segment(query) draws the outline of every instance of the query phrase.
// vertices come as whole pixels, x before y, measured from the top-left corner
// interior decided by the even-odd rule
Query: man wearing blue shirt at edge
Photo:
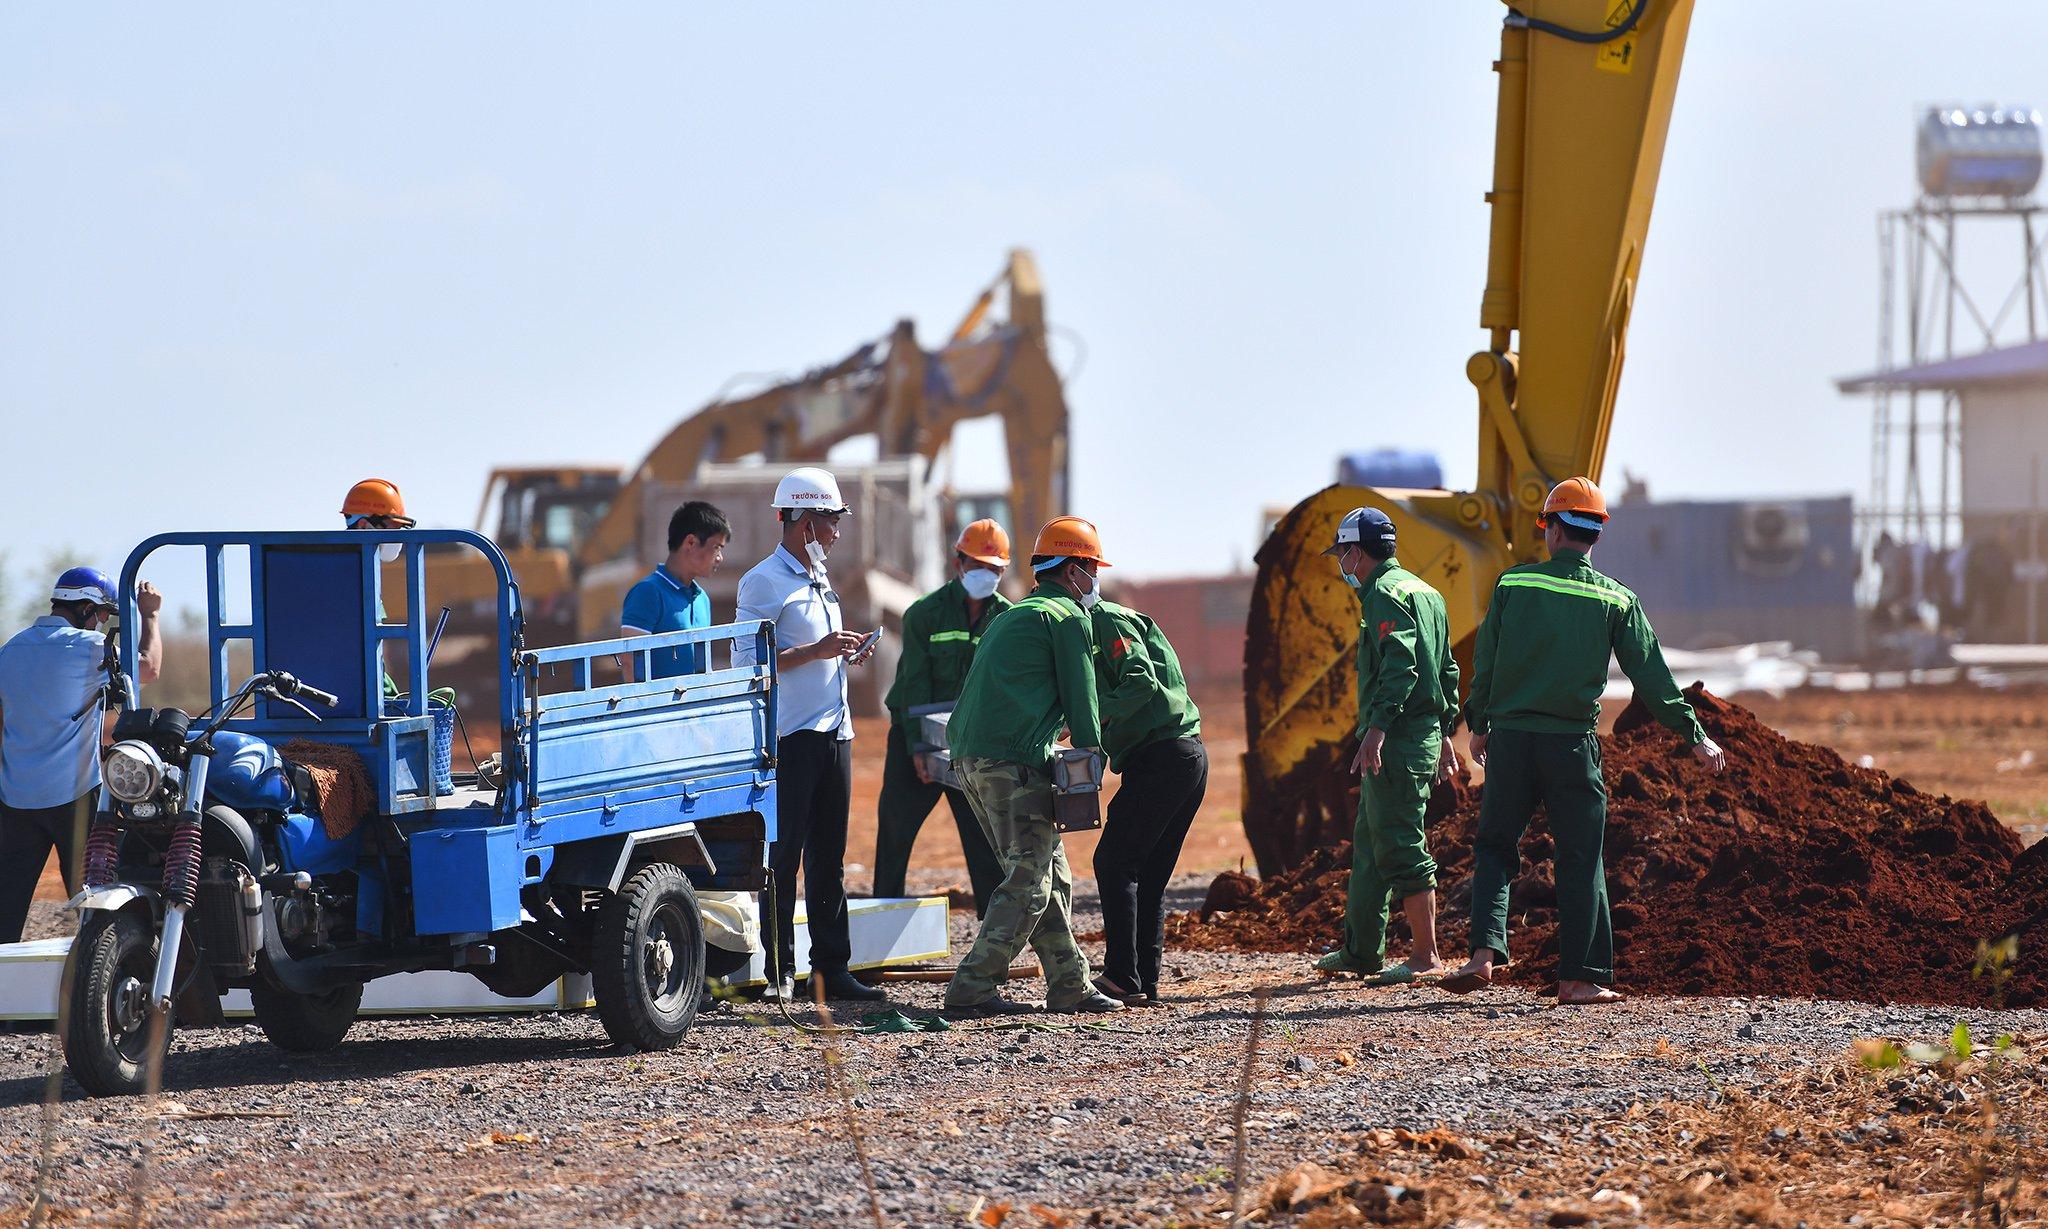
[[[103,629],[118,608],[114,582],[94,568],[76,567],[63,572],[53,589],[49,612],[0,646],[0,944],[19,941],[39,878],[53,848],[68,891],[78,891],[84,830],[95,808],[100,777],[106,641]],[[143,581],[135,596],[140,628],[136,683],[146,686],[158,677],[163,656],[158,616],[163,598],[154,585]]]
[[[710,599],[699,582],[714,573],[723,562],[723,551],[730,537],[730,524],[720,510],[706,501],[692,500],[678,507],[670,519],[667,537],[669,557],[627,593],[622,608],[621,634],[630,637],[712,626]],[[650,678],[665,678],[708,671],[707,645],[697,644],[653,650]],[[620,660],[626,682],[636,681],[635,658],[625,655]]]

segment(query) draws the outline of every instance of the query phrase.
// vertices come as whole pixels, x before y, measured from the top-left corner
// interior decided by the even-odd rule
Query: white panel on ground
[[[366,988],[363,1010],[367,1016],[431,1013],[540,1012],[591,1006],[590,978],[579,974],[566,975],[534,996],[516,999],[495,995],[469,974],[459,972],[433,971],[390,975],[372,982]],[[942,897],[861,899],[848,902],[854,969],[889,967],[946,958],[949,954],[946,899]],[[67,937],[0,945],[0,1020],[50,1020],[55,1016],[63,963],[71,942]],[[729,981],[739,984],[763,984],[764,955],[756,949],[747,967]],[[800,971],[808,972],[808,930],[805,915],[798,911],[796,946]],[[223,997],[227,1015],[245,1017],[251,1013],[247,991],[235,990]]]

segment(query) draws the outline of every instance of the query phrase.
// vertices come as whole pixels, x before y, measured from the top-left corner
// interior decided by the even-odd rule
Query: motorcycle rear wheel
[[[251,988],[252,1006],[257,1024],[271,1043],[290,1053],[317,1053],[339,1046],[358,1015],[363,992],[362,984],[346,986],[315,995],[305,995],[260,984]]]

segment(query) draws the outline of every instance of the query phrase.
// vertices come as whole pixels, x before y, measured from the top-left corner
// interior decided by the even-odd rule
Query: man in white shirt
[[[793,997],[795,892],[800,863],[804,874],[812,976],[829,998],[874,1001],[885,995],[855,978],[847,968],[851,953],[843,870],[850,804],[852,720],[847,698],[846,666],[864,664],[873,653],[860,632],[845,629],[837,594],[831,589],[825,563],[847,509],[834,476],[819,467],[793,469],[778,486],[773,502],[783,531],[780,545],[740,580],[735,621],[765,620],[774,624],[777,653],[777,836],[770,853],[775,894],[774,949],[770,953],[770,996]],[[735,665],[754,664],[751,641],[735,644]]]

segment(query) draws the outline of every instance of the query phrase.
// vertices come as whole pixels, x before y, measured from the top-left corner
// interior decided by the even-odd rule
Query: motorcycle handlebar
[[[283,671],[270,672],[272,685],[281,695],[311,700],[331,709],[339,704],[339,698]]]

